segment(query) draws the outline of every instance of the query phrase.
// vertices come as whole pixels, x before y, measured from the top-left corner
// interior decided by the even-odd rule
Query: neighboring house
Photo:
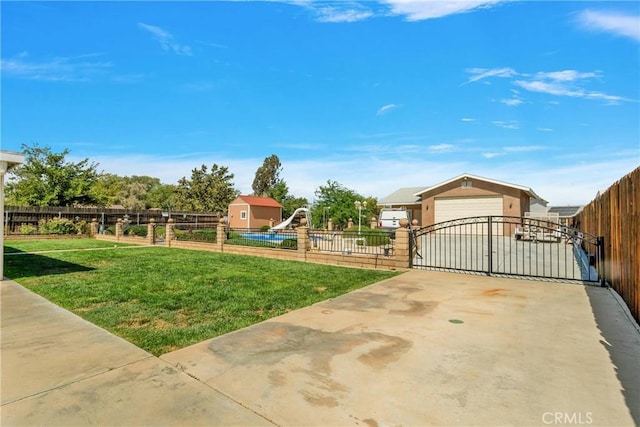
[[[378,200],[378,205],[384,208],[401,209],[410,211],[410,219],[417,219],[420,224],[421,218],[421,197],[414,195],[424,189],[425,185],[421,187],[411,187],[401,188],[390,194],[389,195]]]
[[[240,195],[230,204],[228,210],[229,226],[232,228],[242,228],[249,229],[254,228],[259,228],[266,225],[269,226],[280,223],[282,219],[282,205],[272,198]],[[274,224],[269,223],[273,220]]]
[[[546,201],[539,196],[530,188],[525,186],[507,183],[492,179],[477,176],[466,173],[420,191],[414,194],[421,197],[421,208],[422,224],[427,225],[466,217],[485,216],[510,216],[519,217],[530,211],[532,206],[546,207]]]
[[[577,214],[582,210],[583,206],[562,206],[558,207],[549,207],[549,213],[558,213],[559,217],[560,224],[567,226],[573,226],[574,219]]]

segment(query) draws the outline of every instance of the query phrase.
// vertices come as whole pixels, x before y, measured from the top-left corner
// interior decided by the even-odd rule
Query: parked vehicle
[[[393,233],[392,234],[392,238],[395,238],[395,230],[400,227],[400,220],[406,219],[410,222],[411,221],[410,214],[408,210],[395,209],[382,209],[380,212],[378,224],[379,229]]]

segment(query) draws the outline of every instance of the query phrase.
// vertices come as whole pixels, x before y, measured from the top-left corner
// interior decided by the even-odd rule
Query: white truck
[[[400,220],[406,219],[410,222],[411,220],[409,211],[400,209],[382,209],[380,212],[378,224],[379,229],[386,231],[391,232],[395,235],[395,230],[400,227]]]

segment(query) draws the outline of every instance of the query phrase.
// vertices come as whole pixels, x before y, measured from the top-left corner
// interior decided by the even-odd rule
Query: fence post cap
[[[409,221],[405,218],[404,218],[399,221],[399,223],[401,228],[407,228],[409,224]]]

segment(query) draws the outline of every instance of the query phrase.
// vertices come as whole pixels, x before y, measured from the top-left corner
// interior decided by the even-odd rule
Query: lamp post
[[[326,229],[327,227],[327,221],[328,217],[327,213],[330,209],[330,207],[323,207],[323,228]]]
[[[356,200],[355,205],[355,206],[358,211],[358,235],[362,234],[361,233],[361,212],[364,207],[365,209],[367,205],[366,201],[361,202]]]

